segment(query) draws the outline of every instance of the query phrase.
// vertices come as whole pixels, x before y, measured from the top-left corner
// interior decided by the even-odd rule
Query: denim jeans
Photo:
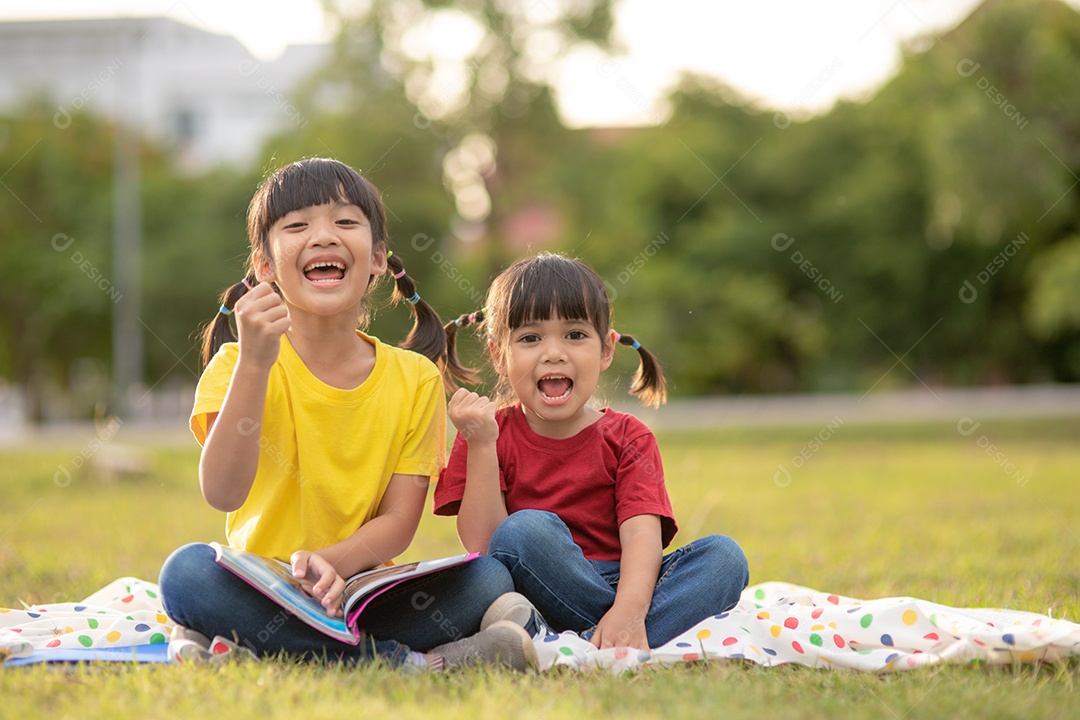
[[[620,572],[620,562],[587,560],[563,521],[553,513],[536,510],[522,510],[509,515],[494,532],[488,546],[488,554],[502,562],[510,571],[517,591],[529,598],[553,630],[591,631],[614,603]],[[748,565],[744,553],[735,541],[725,536],[713,535],[693,541],[664,556],[645,625],[650,647],[657,648],[706,618],[723,612],[735,606],[749,581]]]
[[[354,664],[379,659],[394,666],[404,663],[410,650],[422,651],[478,632],[483,613],[498,596],[513,589],[512,579],[504,566],[486,555],[466,564],[417,579],[374,599],[362,616],[362,640],[355,646],[339,642],[308,626],[215,561],[215,552],[208,544],[194,543],[179,548],[164,562],[159,581],[165,612],[179,624],[212,637],[219,635],[232,638],[234,631],[242,644],[260,655],[286,654],[307,659],[326,659]]]

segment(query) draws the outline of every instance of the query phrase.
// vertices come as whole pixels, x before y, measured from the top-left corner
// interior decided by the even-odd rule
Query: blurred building
[[[194,171],[219,163],[239,164],[252,160],[269,134],[303,126],[307,121],[292,101],[302,82],[330,57],[330,45],[289,46],[280,58],[268,63],[259,61],[235,38],[202,30],[168,18],[117,18],[46,21],[0,22],[0,112],[9,111],[23,101],[43,97],[56,106],[55,125],[63,127],[77,110],[86,109],[125,120],[176,151],[179,162]]]

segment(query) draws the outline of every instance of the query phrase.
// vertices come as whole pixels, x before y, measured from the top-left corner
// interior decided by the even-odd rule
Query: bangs
[[[606,290],[597,276],[580,263],[556,255],[541,255],[521,265],[520,271],[509,286],[506,307],[507,327],[517,328],[527,323],[552,319],[581,320],[591,323],[601,333],[607,330],[609,305]]]
[[[383,232],[385,222],[379,193],[364,177],[345,164],[325,158],[312,158],[296,162],[281,169],[265,181],[253,200],[249,215],[249,233],[253,240],[265,238],[274,224],[288,213],[308,207],[332,203],[351,204],[361,208],[371,225],[373,238],[377,241],[384,241]]]

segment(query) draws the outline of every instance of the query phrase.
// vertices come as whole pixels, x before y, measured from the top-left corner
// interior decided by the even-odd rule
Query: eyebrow
[[[327,212],[332,212],[341,209],[347,209],[354,210],[366,218],[367,216],[361,207],[353,203],[347,202],[335,201],[330,204],[331,206]],[[303,213],[319,206],[312,205],[302,207],[293,209],[283,215],[282,218],[286,217],[295,213]]]
[[[565,318],[556,317],[543,320],[532,320],[525,322],[514,328],[514,331],[520,330],[524,328],[536,328],[540,323],[550,321],[559,321],[575,325],[580,325],[593,328],[591,321],[581,318],[569,319]]]

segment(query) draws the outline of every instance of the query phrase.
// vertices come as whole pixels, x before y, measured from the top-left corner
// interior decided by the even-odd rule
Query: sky
[[[979,5],[979,0],[761,0],[751,2],[727,0],[618,0],[615,37],[623,52],[611,58],[592,50],[568,54],[555,71],[560,109],[566,122],[572,126],[649,124],[662,120],[664,109],[659,98],[684,70],[715,76],[761,106],[802,114],[824,111],[839,98],[860,98],[872,93],[897,70],[902,42],[947,31]],[[0,5],[0,20],[119,16],[166,16],[209,30],[236,36],[258,59],[271,60],[288,44],[324,41],[333,35],[316,0],[38,0]]]

